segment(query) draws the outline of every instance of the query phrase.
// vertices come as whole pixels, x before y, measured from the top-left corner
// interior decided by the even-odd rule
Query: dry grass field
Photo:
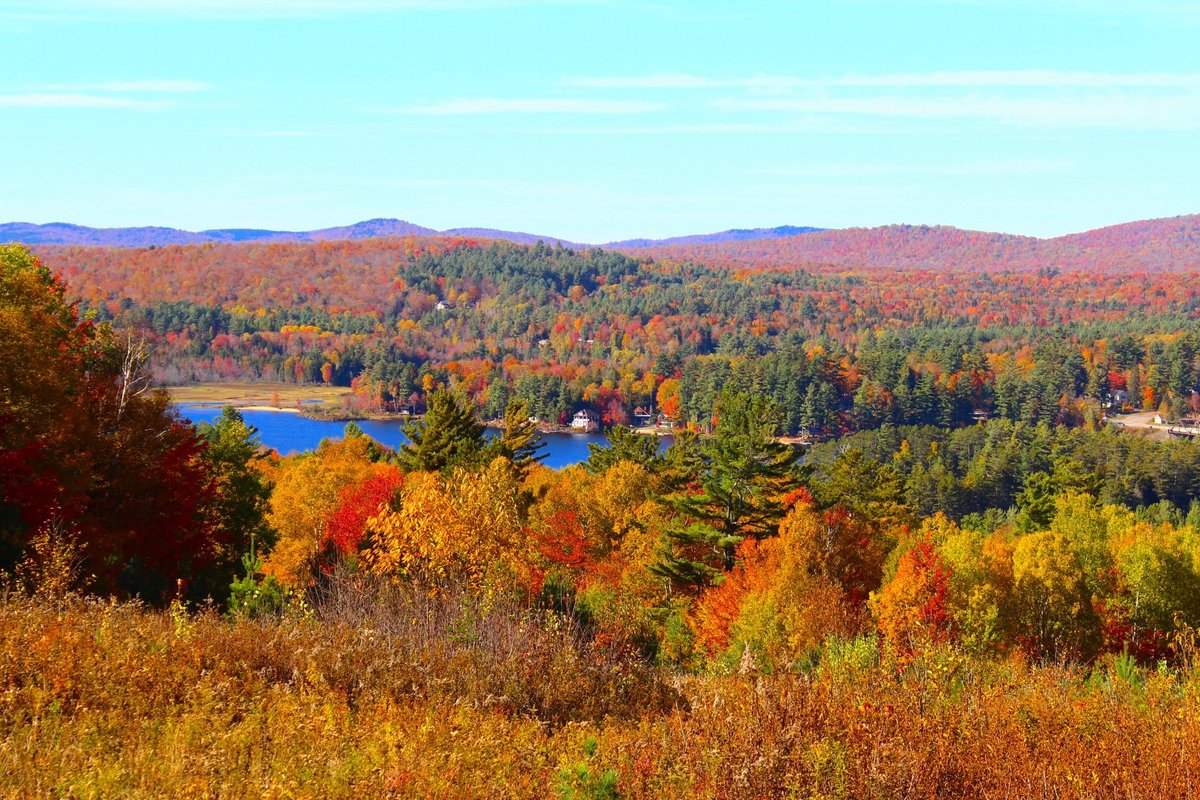
[[[211,612],[160,611],[97,599],[31,600],[15,594],[0,599],[0,797],[138,797],[652,798],[1101,798],[1180,798],[1196,796],[1200,779],[1200,686],[1193,671],[1083,671],[1009,663],[974,663],[951,651],[935,653],[899,673],[879,663],[865,644],[827,649],[810,671],[792,674],[684,675],[646,665],[614,649],[601,649],[553,618],[501,605],[485,611],[468,602],[402,590],[378,595],[347,591],[320,599],[304,613],[263,621],[228,621]]]
[[[337,403],[351,391],[346,387],[311,384],[276,383],[266,382],[232,382],[228,383],[211,383],[164,387],[174,402],[231,405],[238,407],[250,407],[255,406],[293,408],[299,403],[310,403],[315,400],[324,403]]]

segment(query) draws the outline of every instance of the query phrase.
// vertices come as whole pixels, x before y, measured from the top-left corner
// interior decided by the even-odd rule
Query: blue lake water
[[[284,455],[315,449],[321,440],[327,438],[342,438],[346,422],[310,419],[295,413],[252,410],[241,410],[245,423],[257,428],[260,442]],[[556,469],[579,463],[588,458],[588,443],[605,444],[607,440],[603,434],[550,433],[542,435],[546,442],[544,464]],[[368,435],[385,445],[396,449],[407,441],[399,420],[360,420],[356,423]],[[195,423],[214,421],[221,413],[221,406],[178,404],[177,408],[183,417]]]

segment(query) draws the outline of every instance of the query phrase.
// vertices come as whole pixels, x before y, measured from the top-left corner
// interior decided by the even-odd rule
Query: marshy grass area
[[[802,669],[784,674],[683,674],[651,665],[618,644],[599,644],[563,617],[510,604],[382,585],[343,584],[326,591],[303,611],[267,620],[227,620],[210,611],[153,610],[137,604],[80,598],[32,599],[11,592],[0,599],[0,794],[7,797],[834,798],[867,797],[1109,797],[1176,798],[1195,796],[1200,775],[1200,675],[1190,669],[1146,671],[1117,660],[1085,670],[970,659],[953,649],[935,650],[900,668],[881,661],[873,639],[829,644]]]
[[[231,382],[227,383],[206,383],[164,387],[175,403],[230,405],[238,407],[265,407],[296,408],[302,403],[307,408],[326,404],[340,406],[341,399],[352,392],[348,387],[323,385],[267,382]]]

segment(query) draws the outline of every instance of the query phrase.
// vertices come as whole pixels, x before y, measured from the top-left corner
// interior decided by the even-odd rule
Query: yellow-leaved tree
[[[1086,659],[1094,655],[1100,641],[1100,625],[1092,607],[1079,557],[1064,534],[1043,532],[1018,537],[1013,553],[1014,599],[1018,617],[1019,633],[1030,654],[1045,660]]]
[[[948,598],[959,645],[974,653],[997,652],[1006,646],[1013,621],[1012,596],[1012,561],[1013,545],[1001,530],[988,535],[948,523],[952,528],[943,539],[939,551],[951,570]]]
[[[512,463],[498,457],[482,470],[455,469],[449,476],[430,472],[411,473],[405,482],[397,509],[386,509],[366,523],[373,544],[362,554],[365,567],[378,574],[417,581],[432,587],[461,586],[485,596],[520,590],[527,586],[534,553],[521,511],[521,494]]]

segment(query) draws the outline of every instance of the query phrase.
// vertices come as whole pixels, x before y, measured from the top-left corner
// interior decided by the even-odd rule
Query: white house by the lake
[[[592,432],[600,430],[601,420],[599,415],[594,411],[590,409],[583,409],[575,413],[571,423],[571,429],[579,431]]]

